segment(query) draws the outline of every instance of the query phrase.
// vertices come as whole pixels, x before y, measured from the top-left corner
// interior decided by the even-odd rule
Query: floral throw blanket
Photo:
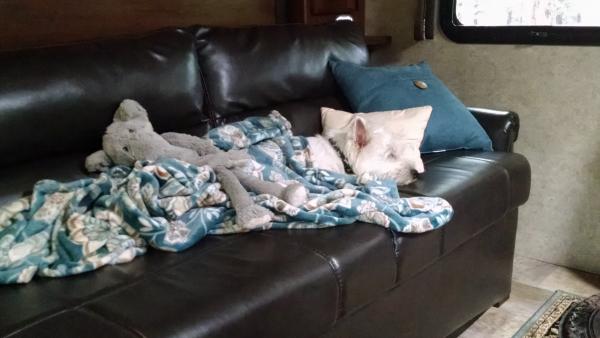
[[[60,277],[86,272],[110,264],[126,263],[145,253],[148,247],[168,251],[182,251],[196,244],[207,235],[229,234],[255,230],[325,228],[353,223],[357,220],[376,224],[399,233],[419,233],[438,228],[448,222],[452,215],[452,207],[444,199],[423,197],[400,198],[394,182],[334,173],[312,168],[307,151],[306,138],[292,135],[289,122],[275,111],[269,117],[255,117],[211,130],[207,136],[219,147],[225,150],[246,148],[255,160],[243,169],[262,179],[276,182],[301,181],[310,191],[310,200],[298,209],[271,195],[256,195],[254,201],[276,213],[273,222],[256,229],[244,229],[235,225],[235,213],[210,167],[199,167],[172,159],[166,159],[153,162],[138,162],[133,168],[118,166],[99,176],[67,183],[45,180],[38,182],[34,187],[32,195],[0,207],[0,284],[27,283],[35,276]]]

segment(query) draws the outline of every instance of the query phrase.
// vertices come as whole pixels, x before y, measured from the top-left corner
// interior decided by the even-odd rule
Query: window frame
[[[577,45],[600,46],[600,26],[596,27],[577,27],[571,26],[567,27],[553,26],[464,26],[460,24],[456,14],[456,0],[440,0],[440,22],[442,30],[447,37],[451,40],[458,43],[495,44],[521,44],[544,45]]]

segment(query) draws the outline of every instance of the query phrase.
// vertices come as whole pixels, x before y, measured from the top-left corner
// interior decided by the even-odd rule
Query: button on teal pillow
[[[433,109],[420,149],[422,153],[462,149],[492,151],[492,142],[484,130],[464,105],[432,72],[429,66],[425,63],[407,66],[369,67],[338,61],[331,61],[330,66],[336,80],[354,111],[359,112],[371,112],[397,110],[430,105]]]

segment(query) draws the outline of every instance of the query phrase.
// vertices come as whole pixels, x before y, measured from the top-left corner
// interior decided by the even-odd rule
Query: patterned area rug
[[[559,337],[560,321],[563,316],[572,305],[577,302],[583,300],[583,297],[558,290],[541,307],[521,328],[512,338],[542,338]]]

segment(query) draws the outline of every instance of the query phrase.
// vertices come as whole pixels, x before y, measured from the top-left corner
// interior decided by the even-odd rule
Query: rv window
[[[600,45],[600,1],[592,0],[446,0],[441,2],[441,20],[443,30],[449,38],[457,42],[468,43],[566,44]]]

